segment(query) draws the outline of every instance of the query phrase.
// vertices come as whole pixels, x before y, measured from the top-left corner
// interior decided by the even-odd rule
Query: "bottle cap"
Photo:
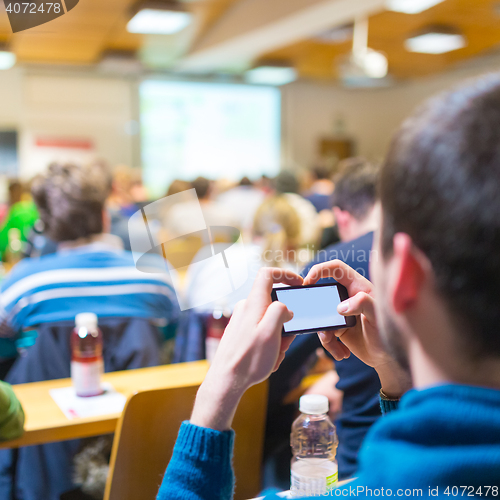
[[[76,327],[96,328],[98,323],[98,319],[96,314],[94,313],[80,313],[76,315],[75,320]]]
[[[300,397],[299,404],[299,409],[301,413],[316,415],[324,414],[328,413],[329,407],[329,401],[327,397],[323,395],[304,395]]]

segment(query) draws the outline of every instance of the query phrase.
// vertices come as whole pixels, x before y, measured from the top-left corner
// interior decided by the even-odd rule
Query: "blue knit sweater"
[[[446,385],[420,391],[412,390],[403,397],[398,409],[386,415],[375,424],[367,435],[360,453],[358,478],[346,486],[342,492],[332,492],[331,496],[428,496],[430,492],[444,498],[478,495],[494,498],[500,496],[500,391],[470,386]],[[232,498],[234,480],[231,465],[234,435],[232,431],[220,432],[195,426],[185,421],[181,427],[170,463],[156,500],[228,500]]]

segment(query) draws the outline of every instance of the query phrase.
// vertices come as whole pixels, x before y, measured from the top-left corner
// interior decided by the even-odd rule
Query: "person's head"
[[[330,180],[331,176],[331,170],[325,166],[323,165],[316,165],[312,167],[311,172],[314,179],[315,180]]]
[[[349,241],[359,237],[376,228],[378,222],[376,214],[376,190],[379,168],[362,158],[350,158],[339,163],[339,169],[335,179],[335,189],[333,195],[333,210],[340,238],[343,241]]]
[[[239,183],[240,186],[253,186],[253,184],[251,180],[246,176],[242,177]]]
[[[175,194],[188,190],[192,188],[191,184],[187,181],[179,179],[174,179],[176,180],[173,180],[168,189],[166,193],[166,196],[174,195]]]
[[[124,207],[130,205],[132,202],[131,192],[134,176],[134,169],[126,165],[118,165],[113,168],[111,178],[110,176],[111,186],[110,201],[119,207]]]
[[[104,211],[105,202],[110,190],[110,181],[108,172],[99,164],[81,165],[52,163],[46,173],[35,178],[32,185],[32,194],[44,226],[44,232],[48,237],[57,242],[86,238],[103,232],[105,216]]]
[[[263,250],[263,259],[267,266],[282,266],[287,259],[287,251],[295,248],[299,237],[301,228],[299,217],[294,209],[283,196],[274,196],[265,200],[257,210],[254,219],[252,232],[254,240],[261,241]]]
[[[207,200],[210,196],[211,184],[210,180],[204,177],[199,176],[191,182],[192,188],[194,188],[197,196],[199,200]]]
[[[298,193],[300,188],[298,179],[297,179],[296,175],[289,171],[281,171],[277,176],[274,183],[275,185],[275,190],[279,193]]]
[[[23,185],[20,181],[16,180],[10,180],[8,188],[8,203],[9,207],[21,201],[24,189]]]
[[[380,192],[382,211],[381,229],[375,241],[375,248],[380,255],[371,262],[373,278],[377,296],[378,315],[388,345],[403,364],[410,365],[415,384],[422,385],[447,380],[471,384],[500,386],[500,195],[500,74],[484,77],[466,86],[440,96],[428,102],[406,121],[394,139],[381,173]]]

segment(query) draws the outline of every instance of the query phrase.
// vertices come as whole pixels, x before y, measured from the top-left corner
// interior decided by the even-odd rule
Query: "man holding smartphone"
[[[371,260],[373,284],[339,261],[327,262],[313,267],[303,283],[308,286],[323,277],[333,277],[347,288],[350,298],[337,307],[340,314],[357,316],[356,327],[320,334],[323,345],[337,360],[353,354],[375,369],[381,382],[381,405],[388,414],[375,423],[363,444],[356,480],[342,488],[335,496],[498,496],[500,477],[500,311],[497,300],[500,295],[500,146],[500,74],[493,74],[430,101],[402,126],[393,142],[381,174],[381,228],[373,243],[379,257]],[[270,294],[274,280],[298,286],[300,277],[262,270],[248,299],[237,307],[204,382],[200,388],[190,422],[183,423],[158,499],[230,500],[233,489],[231,462],[233,435],[230,426],[239,400],[247,388],[267,378],[283,359],[292,338],[281,336],[282,325],[294,316],[283,304],[271,301]]]

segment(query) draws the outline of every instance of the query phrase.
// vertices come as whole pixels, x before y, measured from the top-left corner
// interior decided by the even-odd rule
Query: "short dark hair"
[[[360,221],[369,214],[368,213],[375,203],[377,198],[377,187],[379,168],[363,158],[358,157],[344,160],[339,163],[338,172],[334,178],[335,184],[335,189],[333,195],[333,205],[348,212]]]
[[[240,186],[253,186],[253,182],[248,178],[250,177],[245,176],[243,177],[242,177],[239,183]]]
[[[47,236],[56,242],[72,240],[88,237],[103,232],[103,213],[105,202],[110,190],[109,173],[105,171],[102,165],[96,163],[87,165],[65,164],[54,163],[49,166],[46,174],[35,178],[32,185],[32,194],[39,211],[41,220],[44,224],[44,231]]]
[[[413,242],[429,259],[433,269],[437,291],[444,300],[460,334],[458,341],[473,360],[485,356],[500,356],[500,305],[500,73],[483,77],[472,83],[428,101],[416,114],[406,121],[394,139],[382,170],[380,189],[383,214],[382,231],[382,247],[384,255],[391,255],[395,233],[404,232],[412,238]]]
[[[320,165],[316,165],[312,167],[311,171],[315,178],[319,180],[330,179],[331,175],[331,169],[327,168],[326,166]]]
[[[210,188],[211,184],[210,180],[204,177],[199,176],[194,180],[191,183],[192,187],[195,189],[197,197],[200,199],[206,198],[209,193]]]
[[[297,176],[293,173],[289,171],[281,171],[276,177],[274,182],[276,191],[280,193],[298,193],[300,188],[299,183]]]

